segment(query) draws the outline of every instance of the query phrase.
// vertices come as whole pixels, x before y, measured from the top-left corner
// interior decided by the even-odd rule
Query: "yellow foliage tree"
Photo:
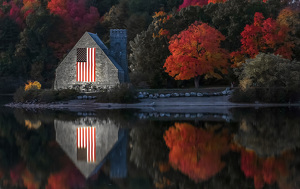
[[[37,81],[27,81],[27,84],[25,84],[25,91],[35,89],[39,89],[37,90],[41,89],[41,84]]]

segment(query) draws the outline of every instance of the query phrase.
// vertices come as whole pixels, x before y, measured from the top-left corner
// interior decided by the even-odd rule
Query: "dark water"
[[[17,109],[7,109],[2,107],[0,111],[0,188],[46,188],[50,189],[71,188],[176,188],[184,189],[205,188],[274,188],[287,189],[300,188],[300,108],[267,108],[253,109],[249,108],[231,109],[223,112],[159,113],[151,111],[143,112],[136,110],[112,110],[89,112],[35,111],[29,111]],[[93,137],[89,137],[89,148],[78,148],[78,128],[95,127],[95,143]]]

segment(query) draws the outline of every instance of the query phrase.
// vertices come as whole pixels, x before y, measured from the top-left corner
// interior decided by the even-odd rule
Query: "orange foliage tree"
[[[231,54],[233,62],[235,63],[234,66],[238,66],[243,63],[245,58],[254,58],[259,52],[272,53],[283,56],[283,58],[291,59],[293,53],[292,48],[294,47],[294,43],[289,40],[289,34],[288,36],[289,28],[285,25],[281,25],[271,18],[265,19],[262,13],[256,12],[254,18],[254,23],[251,25],[246,25],[243,32],[241,34],[242,38],[241,41],[242,45],[240,51],[234,52]]]
[[[221,156],[225,154],[229,151],[230,147],[229,146],[230,138],[227,132],[224,130],[221,132],[215,133],[215,129],[210,129],[206,130],[202,128],[197,128],[187,123],[175,123],[175,127],[171,127],[165,132],[164,139],[166,144],[170,149],[169,157],[169,161],[172,167],[179,170],[183,173],[187,175],[196,182],[203,180],[207,180],[222,170],[225,165],[225,163],[221,161]]]
[[[177,80],[187,80],[193,78],[195,79],[195,87],[199,87],[199,81],[201,75],[205,75],[206,78],[212,77],[221,78],[220,74],[215,71],[217,70],[223,74],[227,73],[228,63],[228,54],[226,50],[220,47],[220,42],[226,39],[218,30],[211,27],[207,24],[199,22],[196,22],[187,28],[189,29],[183,31],[177,35],[172,36],[170,41],[169,50],[171,54],[166,60],[164,67],[166,72]]]

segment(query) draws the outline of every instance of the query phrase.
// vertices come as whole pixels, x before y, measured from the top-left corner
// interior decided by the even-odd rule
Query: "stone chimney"
[[[111,54],[124,71],[124,82],[129,82],[128,68],[127,51],[127,33],[126,29],[111,29],[110,32],[110,46]]]

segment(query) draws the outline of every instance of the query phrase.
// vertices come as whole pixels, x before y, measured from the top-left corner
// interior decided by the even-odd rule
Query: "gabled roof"
[[[123,68],[118,64],[114,58],[110,55],[109,50],[106,46],[98,36],[98,35],[93,33],[87,32],[93,39],[97,44],[104,52],[111,61],[119,71],[123,71],[124,72]]]
[[[95,34],[88,32],[88,33],[94,40],[97,44],[104,52],[108,51],[108,49],[98,36],[99,35]]]

